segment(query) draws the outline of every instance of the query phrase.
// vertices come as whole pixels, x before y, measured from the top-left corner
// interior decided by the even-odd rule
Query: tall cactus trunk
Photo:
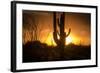
[[[53,36],[55,42],[59,48],[61,57],[62,59],[64,57],[64,53],[65,41],[66,37],[70,34],[70,28],[68,34],[66,36],[66,33],[64,31],[65,27],[64,29],[65,25],[64,27],[65,23],[65,13],[64,12],[61,14],[59,20],[58,18],[58,22],[59,32],[57,30],[57,26],[56,19],[57,21],[56,16],[56,12],[54,12],[53,15],[53,25],[54,29]],[[57,36],[58,35],[58,33],[60,33],[59,36],[59,40]]]
[[[53,26],[54,28],[53,37],[56,44],[59,45],[59,41],[57,35],[57,31],[56,18],[56,12],[54,12],[53,15]]]
[[[60,32],[60,41],[61,47],[64,47],[65,45],[65,37],[66,39],[65,35],[64,28],[65,23],[64,25],[65,21],[65,14],[63,14],[65,13],[61,14],[60,20],[58,24],[59,24]]]

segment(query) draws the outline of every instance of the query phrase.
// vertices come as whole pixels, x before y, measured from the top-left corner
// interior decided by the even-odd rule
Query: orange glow
[[[47,37],[46,41],[43,42],[50,46],[56,46],[56,43],[54,42],[52,33],[49,33],[48,37]]]
[[[80,39],[76,37],[72,37],[73,41],[72,43],[76,45],[79,45],[80,43]]]
[[[67,38],[66,36],[65,45],[67,45],[71,43],[76,44],[74,45],[79,45],[80,43],[80,38],[74,37],[76,36],[69,35]],[[50,46],[57,46],[57,45],[54,40],[53,37],[52,33],[49,33],[48,37],[47,38],[44,42],[45,43]],[[59,36],[58,37],[59,39]]]
[[[54,33],[53,28],[54,30],[53,25],[53,13],[51,12],[46,12],[42,11],[44,12],[41,11],[37,12],[39,11],[34,12],[36,11],[31,12],[33,11],[27,11],[23,12],[23,26],[22,33],[23,31],[22,40],[23,44],[26,44],[27,42],[38,41],[42,43],[44,43],[50,46],[54,46],[58,45],[54,42],[53,35],[53,31]],[[65,45],[67,45],[71,43],[75,44],[76,45],[91,45],[91,17],[90,13],[78,13],[69,12],[65,13],[65,22],[64,33],[65,31],[67,35],[70,27],[71,29],[71,31],[68,37],[65,38]],[[59,31],[59,27],[57,24],[57,31]],[[58,18],[60,14],[58,11],[57,18]],[[57,35],[58,39],[60,39],[59,35]],[[37,29],[35,29],[33,28],[37,27]],[[58,22],[57,23],[58,25]]]
[[[89,42],[80,41],[82,40],[86,40],[84,39],[83,39],[77,36],[75,36],[71,34],[67,37],[66,36],[65,45],[69,45],[71,43],[76,44],[74,45],[86,44]],[[41,39],[40,42],[45,43],[49,46],[57,46],[57,45],[54,40],[53,37],[53,33],[51,31],[48,36],[46,37],[48,38],[42,37],[42,41]],[[24,31],[26,32],[26,37],[25,35],[26,39],[25,37],[23,41],[24,44],[28,42],[29,41],[31,41],[30,35],[28,31]],[[59,35],[57,35],[57,36],[59,40]]]
[[[76,44],[74,45],[79,45],[80,43],[80,38],[74,37],[76,36],[69,35],[67,38],[66,36],[65,45],[67,45],[71,43]],[[47,38],[44,42],[45,43],[50,46],[57,46],[57,45],[54,40],[53,37],[52,33],[49,33],[48,37]],[[59,39],[59,36],[58,37]]]
[[[72,43],[76,45],[89,45],[89,41],[91,40],[89,40],[86,38],[82,38],[79,36],[75,36],[75,35],[71,33],[67,38],[66,36],[65,45],[68,45]],[[57,46],[57,45],[54,40],[53,37],[53,33],[51,32],[47,35],[49,36],[44,37],[43,35],[40,40],[41,43],[45,43],[49,46]],[[23,40],[23,42],[24,44],[28,42],[29,41],[31,41],[31,36],[29,32],[30,31],[24,30],[24,35],[26,35]],[[58,39],[60,38],[59,35],[57,35]],[[88,40],[88,41],[84,41],[84,40]],[[45,34],[44,33],[44,35],[45,35]]]

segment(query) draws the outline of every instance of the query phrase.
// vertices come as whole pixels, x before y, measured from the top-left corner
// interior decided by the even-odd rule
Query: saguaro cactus
[[[54,41],[55,41],[57,45],[63,45],[64,47],[65,43],[65,38],[68,37],[71,31],[71,30],[70,28],[67,34],[66,34],[64,30],[65,28],[64,29],[65,25],[64,27],[65,23],[65,13],[64,12],[61,14],[59,19],[56,19],[56,12],[54,12],[53,15],[53,24],[54,30],[53,35]],[[57,30],[57,20],[58,22],[59,32]],[[57,34],[59,36],[59,38],[58,40]],[[59,33],[59,35],[58,34]]]
[[[55,42],[59,48],[62,56],[63,56],[64,48],[65,44],[65,40],[67,36],[68,37],[71,31],[71,30],[70,28],[67,34],[66,34],[64,30],[65,28],[64,29],[65,25],[64,27],[65,23],[65,13],[63,12],[60,16],[60,18],[56,19],[56,12],[54,12],[53,15],[53,25],[54,29],[53,36]],[[59,30],[59,32],[57,30],[57,24],[58,24]],[[59,35],[57,34],[59,33]],[[57,22],[58,22],[58,23],[57,23]],[[57,35],[58,35],[58,36],[57,36]],[[58,37],[59,36],[59,38]]]

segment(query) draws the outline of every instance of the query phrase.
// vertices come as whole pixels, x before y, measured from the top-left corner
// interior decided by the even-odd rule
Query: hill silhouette
[[[64,50],[64,54],[63,58],[61,58],[60,53],[59,47],[57,46],[48,46],[47,44],[39,42],[40,41],[31,41],[33,42],[28,42],[25,44],[23,44],[23,62],[35,62],[50,61],[54,61],[69,60],[75,60],[90,59],[91,57],[91,47],[89,46],[85,46],[72,44],[72,43],[66,46],[65,46]]]

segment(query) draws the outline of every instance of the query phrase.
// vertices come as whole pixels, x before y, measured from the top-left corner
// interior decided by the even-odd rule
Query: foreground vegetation
[[[57,46],[49,46],[46,44],[38,42],[40,41],[35,41],[33,42],[29,42],[24,45],[23,46],[23,62],[34,62],[49,61],[54,61],[69,60],[77,60],[90,59],[91,57],[91,47],[90,46],[86,46],[78,45],[70,44],[66,46],[65,47],[63,51],[63,56],[62,58],[60,52],[62,48],[60,48]]]

